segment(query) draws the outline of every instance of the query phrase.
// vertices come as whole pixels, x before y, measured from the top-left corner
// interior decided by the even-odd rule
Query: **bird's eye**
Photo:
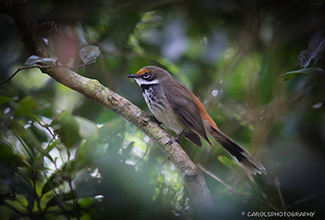
[[[147,72],[146,72],[141,76],[145,79],[148,79],[150,76],[151,75]]]

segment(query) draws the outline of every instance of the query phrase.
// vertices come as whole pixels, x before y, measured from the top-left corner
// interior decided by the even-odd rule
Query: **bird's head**
[[[126,77],[130,78],[134,78],[139,85],[140,86],[145,85],[149,85],[160,84],[160,83],[170,79],[172,79],[171,75],[165,70],[161,68],[154,66],[146,66],[142,68],[135,74],[129,75]]]

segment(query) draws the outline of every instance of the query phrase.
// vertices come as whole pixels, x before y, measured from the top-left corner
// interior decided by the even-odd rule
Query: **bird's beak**
[[[126,77],[131,78],[139,78],[139,75],[135,74],[130,74],[132,75],[129,75]]]

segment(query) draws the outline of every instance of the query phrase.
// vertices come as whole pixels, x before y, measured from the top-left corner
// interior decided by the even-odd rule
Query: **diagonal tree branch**
[[[96,80],[87,78],[80,75],[75,72],[65,68],[55,68],[49,69],[41,69],[42,72],[47,74],[60,83],[82,94],[91,100],[113,111],[132,123],[155,141],[155,142],[177,168],[181,175],[187,188],[190,193],[198,211],[202,218],[206,219],[212,215],[214,206],[210,192],[206,184],[205,179],[202,173],[192,161],[178,143],[172,141],[172,137],[162,128],[156,123],[151,121],[149,116],[136,106],[124,98],[115,93],[101,84]],[[43,44],[42,38],[38,33],[36,23],[29,12],[27,5],[26,0],[14,0],[10,1],[0,0],[0,12],[10,15],[14,21],[18,30],[22,41],[26,49],[30,55],[35,55],[41,57],[50,57],[50,56]]]

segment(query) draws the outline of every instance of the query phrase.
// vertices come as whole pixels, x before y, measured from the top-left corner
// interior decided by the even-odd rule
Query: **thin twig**
[[[149,147],[147,144],[146,150],[144,154],[138,162],[134,164],[134,167],[138,165],[144,158],[148,152]]]
[[[6,83],[7,82],[11,80],[16,74],[22,70],[35,68],[39,68],[37,66],[39,65],[33,65],[35,66],[30,66],[19,68],[8,78],[6,79],[1,81],[0,84]]]
[[[36,175],[34,175],[32,176],[33,190],[34,196],[36,200],[38,211],[41,215],[41,219],[44,219],[44,216],[42,214],[41,199],[42,198],[38,195],[37,190],[36,177],[37,179]],[[36,167],[35,173],[37,172],[37,168]],[[31,168],[34,169],[34,167]],[[33,170],[32,172],[34,172]]]
[[[38,64],[30,66],[18,68],[10,77],[4,80],[0,81],[0,85],[10,81],[16,74],[22,70],[30,69],[34,68],[43,69],[60,68],[66,68],[72,70],[84,67],[88,65],[92,64],[96,62],[96,60],[95,60],[90,61],[90,62],[79,65],[72,67],[66,66],[52,65],[48,66],[38,65]]]
[[[92,60],[92,61],[79,65],[78,65],[74,67],[66,67],[64,68],[69,68],[67,69],[73,70],[84,67],[88,65],[90,65],[96,62],[96,60]],[[65,66],[61,66],[63,67]]]
[[[54,133],[49,129],[49,125],[48,124],[44,125],[42,124],[40,120],[39,120],[35,117],[34,119],[39,125],[47,130],[54,139],[55,134],[54,136]]]
[[[259,202],[262,204],[263,204],[276,211],[279,210],[273,206],[273,205],[268,202],[263,201],[250,196],[250,195],[243,193],[237,191],[220,179],[217,175],[213,173],[209,170],[204,167],[200,164],[197,164],[198,168],[200,169],[205,173],[222,184],[224,186],[230,191],[242,197],[243,197]]]
[[[64,204],[62,196],[62,192],[59,187],[58,182],[56,182],[57,186],[58,186],[58,190],[60,194],[60,195],[55,191],[55,187],[54,186],[50,180],[47,176],[45,170],[41,170],[44,175],[44,176],[49,184],[50,188],[51,188],[51,192],[54,196],[56,199],[58,203],[58,207],[62,210],[62,212],[66,217],[69,220],[70,220],[70,218],[67,212],[67,210]],[[43,209],[43,215],[46,212],[48,207],[45,207],[44,211]],[[55,178],[58,179],[60,178]]]
[[[78,198],[74,198],[76,199],[73,199],[73,208],[76,213],[76,216],[75,216],[77,220],[80,220],[80,217],[78,216],[82,216],[82,215],[79,210],[78,202]],[[69,177],[68,183],[70,190],[70,192],[74,194],[75,195],[77,194],[74,191],[72,183],[72,179],[70,178]]]
[[[279,209],[273,206],[271,202],[270,202],[268,198],[264,192],[258,185],[253,178],[251,174],[250,176],[249,174],[247,175],[250,180],[255,187],[266,201],[266,204],[267,202],[270,208],[271,206],[273,210],[274,209],[276,211],[280,211]]]
[[[274,181],[275,187],[276,185],[277,190],[281,203],[283,210],[287,210],[287,209],[284,199],[283,195],[280,188],[280,183],[277,177],[276,179],[275,177]]]
[[[31,153],[28,146],[26,146],[26,145],[22,138],[20,136],[14,132],[13,132],[16,137],[24,148],[28,154],[30,158],[32,158],[36,157],[32,155],[32,151]]]

